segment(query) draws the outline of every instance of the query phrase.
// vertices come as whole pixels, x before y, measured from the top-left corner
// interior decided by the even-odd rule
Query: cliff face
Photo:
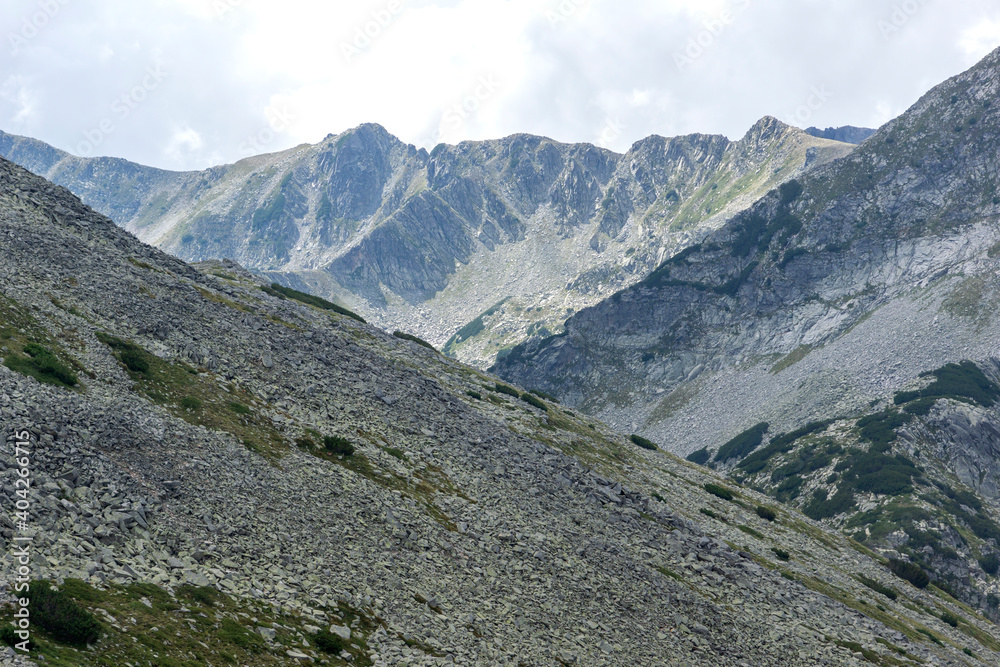
[[[365,125],[322,142],[197,173],[165,172],[109,158],[80,159],[32,140],[0,134],[0,153],[70,189],[138,237],[188,261],[229,257],[282,283],[344,302],[384,327],[412,330],[461,359],[485,366],[518,342],[561,330],[565,317],[641,279],[669,254],[697,239],[774,186],[852,150],[850,146],[813,137],[765,117],[736,143],[719,136],[649,137],[622,156],[590,145],[567,145],[528,135],[436,148],[431,154],[402,143],[377,125]],[[473,336],[465,325],[481,322]]]

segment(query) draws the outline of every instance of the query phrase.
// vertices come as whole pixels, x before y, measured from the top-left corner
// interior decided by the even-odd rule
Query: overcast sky
[[[799,126],[879,125],[905,110],[932,86],[966,69],[1000,44],[1000,4],[992,0],[337,0],[4,0],[0,23],[0,130],[35,137],[78,155],[111,155],[169,169],[198,169],[325,138],[365,122],[378,122],[403,140],[423,147],[529,132],[568,142],[587,141],[620,151],[649,134],[720,133],[736,139],[765,114]]]

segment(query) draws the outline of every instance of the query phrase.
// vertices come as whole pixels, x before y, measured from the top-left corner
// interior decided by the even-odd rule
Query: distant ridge
[[[874,134],[877,130],[847,125],[836,128],[831,127],[821,130],[816,127],[810,127],[804,131],[814,137],[842,142],[852,144],[859,144]]]

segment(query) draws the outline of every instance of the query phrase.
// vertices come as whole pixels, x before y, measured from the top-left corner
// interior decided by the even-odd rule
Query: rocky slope
[[[762,507],[767,497],[723,480],[710,471],[644,448],[565,407],[498,383],[495,378],[334,311],[274,295],[236,264],[205,264],[202,272],[140,242],[60,189],[0,159],[0,355],[0,407],[5,433],[0,521],[5,542],[32,534],[31,577],[53,580],[70,606],[96,616],[100,637],[89,648],[66,646],[40,610],[33,613],[34,664],[61,665],[174,663],[440,665],[661,665],[913,664],[988,665],[1000,661],[1000,632],[984,618],[933,587],[920,589],[895,576],[868,549],[787,509]],[[16,516],[17,447],[27,448],[33,490],[28,527]],[[8,603],[17,565],[7,548],[0,573]],[[872,591],[865,580],[899,591],[894,600]]]
[[[198,173],[170,173],[108,158],[80,159],[32,140],[0,134],[0,154],[66,187],[140,238],[187,260],[229,257],[284,284],[342,301],[382,327],[410,329],[458,358],[484,366],[523,339],[560,331],[567,316],[644,277],[668,255],[696,239],[779,183],[850,151],[851,146],[814,137],[765,117],[737,143],[720,136],[649,137],[622,156],[590,145],[568,145],[529,135],[436,148],[431,154],[400,142],[377,125],[366,125],[320,142]]]
[[[1000,525],[997,521],[998,477],[997,436],[1000,432],[1000,384],[1000,362],[993,361],[980,367],[968,361],[927,371],[922,378],[866,414],[850,419],[834,415],[787,433],[775,433],[763,422],[717,448],[695,451],[688,458],[727,470],[732,477],[799,509],[812,518],[837,527],[885,557],[917,562],[938,586],[997,620],[1000,616]]]
[[[993,101],[1000,78],[1000,55],[996,51],[977,66],[932,90],[904,115],[886,125],[850,155],[776,189],[706,239],[669,259],[643,282],[569,319],[566,334],[518,349],[496,367],[502,376],[542,389],[611,422],[656,436],[678,453],[715,445],[761,420],[791,429],[807,420],[860,410],[914,379],[919,373],[964,359],[986,360],[995,355],[999,321],[994,310],[1000,241],[996,154],[1000,145],[1000,113]]]

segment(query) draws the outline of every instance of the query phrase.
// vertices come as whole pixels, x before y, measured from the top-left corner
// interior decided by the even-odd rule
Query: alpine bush
[[[763,438],[769,427],[768,422],[762,422],[752,427],[741,433],[723,445],[716,454],[714,460],[717,462],[723,462],[735,458],[742,459],[748,455],[761,444]]]
[[[658,448],[656,444],[649,440],[643,437],[636,434],[632,434],[629,439],[636,445],[641,448],[652,451],[656,451]]]
[[[102,628],[97,619],[89,612],[64,592],[52,589],[49,583],[44,581],[35,581],[30,584],[28,593],[32,614],[32,622],[50,633],[55,640],[65,644],[81,646],[95,643],[100,636]]]
[[[353,455],[356,451],[354,446],[347,439],[340,436],[327,436],[323,438],[323,443],[326,450],[336,455],[349,456]]]
[[[927,587],[930,583],[930,579],[926,572],[918,566],[909,562],[896,559],[889,559],[888,565],[890,570],[899,577],[908,581],[916,587],[922,589]]]
[[[707,447],[693,452],[686,457],[687,461],[700,465],[704,465],[710,460],[711,455],[707,448]]]

